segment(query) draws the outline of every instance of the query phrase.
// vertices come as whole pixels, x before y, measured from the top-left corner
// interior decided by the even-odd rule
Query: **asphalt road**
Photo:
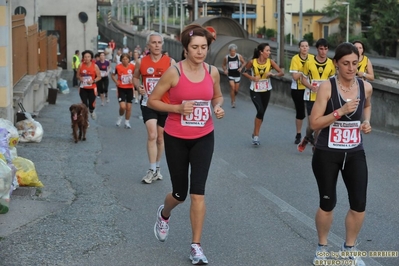
[[[9,214],[0,215],[0,265],[133,265],[137,266],[158,265],[192,265],[188,259],[191,234],[189,218],[189,200],[175,209],[171,217],[169,239],[163,243],[156,241],[153,232],[157,209],[171,187],[164,157],[161,164],[164,180],[147,185],[140,182],[148,168],[145,127],[139,117],[139,105],[133,105],[132,130],[115,127],[118,107],[114,89],[110,90],[111,102],[106,106],[97,106],[97,121],[91,120],[86,142],[73,143],[68,109],[71,104],[79,102],[78,89],[70,87],[70,94],[58,94],[57,105],[48,105],[40,113],[37,119],[44,127],[44,136],[41,143],[18,144],[18,155],[34,161],[39,176],[45,187],[32,196],[12,196]],[[215,121],[216,146],[206,190],[207,214],[203,232],[202,245],[211,265],[299,265],[311,265],[317,241],[313,218],[318,205],[317,186],[310,166],[312,153],[308,147],[302,154],[298,152],[293,142],[295,134],[293,110],[272,105],[268,108],[260,136],[261,146],[255,147],[250,144],[255,109],[247,94],[239,93],[236,109],[230,109],[228,94],[225,94],[225,118]],[[369,169],[369,179],[367,213],[364,225],[359,236],[359,249],[366,251],[399,251],[399,206],[398,202],[399,180],[399,136],[374,131],[364,139]],[[331,251],[337,252],[344,239],[344,217],[348,208],[348,200],[341,178],[338,183],[338,201],[335,211],[335,217],[330,236]],[[399,258],[365,258],[366,265],[377,265],[394,266],[399,265]],[[64,77],[71,78],[71,73],[65,72]],[[115,88],[111,80],[110,88]]]

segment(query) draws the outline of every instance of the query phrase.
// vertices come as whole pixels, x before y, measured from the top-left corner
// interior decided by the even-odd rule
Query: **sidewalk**
[[[64,70],[60,76],[68,81],[70,93],[66,94],[57,93],[56,105],[47,105],[43,108],[35,119],[42,125],[44,133],[41,143],[18,143],[17,148],[18,156],[29,159],[34,163],[40,181],[44,184],[44,188],[32,188],[22,187],[15,190],[11,197],[9,212],[0,216],[0,238],[12,235],[12,241],[18,243],[18,239],[24,237],[18,234],[19,229],[37,220],[41,223],[46,223],[46,218],[51,219],[52,213],[67,212],[77,212],[81,213],[82,218],[87,216],[94,211],[98,213],[112,213],[112,209],[103,210],[100,203],[98,207],[88,206],[84,204],[92,201],[101,202],[102,197],[107,197],[107,193],[103,188],[102,180],[97,174],[95,170],[97,154],[101,149],[101,144],[98,135],[96,122],[90,119],[90,127],[88,131],[88,140],[84,143],[73,143],[69,106],[80,101],[77,89],[71,86],[72,72]],[[65,232],[67,225],[54,221],[52,226],[57,226],[60,233]],[[32,232],[31,237],[40,239],[47,236],[41,232]],[[79,234],[96,234],[93,232],[82,232],[78,229],[73,229]],[[90,191],[90,196],[85,195],[86,191]],[[68,221],[68,215],[63,218]],[[73,239],[67,239],[73,244]],[[79,204],[80,199],[85,202]],[[71,210],[71,205],[76,205]],[[30,230],[24,227],[24,231]],[[57,214],[58,218],[63,215]],[[8,241],[2,240],[3,244]],[[94,226],[93,231],[97,230]]]
[[[11,197],[9,213],[1,215],[0,224],[0,238],[9,235],[20,227],[49,214],[71,203],[74,197],[73,192],[69,190],[65,178],[64,168],[66,167],[71,141],[70,135],[64,132],[71,132],[70,126],[69,109],[69,105],[75,101],[75,93],[65,94],[57,93],[57,100],[55,105],[47,105],[43,108],[35,119],[42,125],[44,133],[41,143],[20,143],[16,146],[18,156],[31,160],[34,164],[40,180],[44,184],[44,188],[21,187],[14,191]],[[68,76],[67,71],[63,71],[62,77]],[[70,88],[71,92],[77,88]]]

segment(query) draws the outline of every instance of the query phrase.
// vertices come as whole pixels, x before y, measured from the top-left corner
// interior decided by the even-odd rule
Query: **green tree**
[[[370,0],[366,1],[362,0],[355,0],[355,6],[361,9],[362,11],[360,15],[360,19],[362,24],[362,27],[366,27],[371,25],[371,20],[372,6],[373,4],[377,4],[381,1],[379,0]]]
[[[371,29],[369,35],[370,39],[372,39],[373,46],[375,50],[385,56],[390,56],[395,57],[398,43],[397,41],[399,38],[399,21],[398,17],[399,11],[399,4],[398,0],[379,0],[378,3],[372,4],[371,23]]]
[[[339,30],[338,34],[335,35],[337,39],[336,43],[346,42],[347,20],[347,5],[343,5],[341,0],[331,0],[329,5],[323,9],[323,13],[324,13],[331,17],[337,17],[339,20],[339,24],[338,26]],[[360,22],[360,15],[362,11],[359,7],[355,4],[356,0],[346,0],[346,2],[349,2],[349,33],[353,32],[352,26],[359,22]]]

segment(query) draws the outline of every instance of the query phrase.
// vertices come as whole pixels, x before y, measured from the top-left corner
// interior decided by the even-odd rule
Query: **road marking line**
[[[218,159],[220,162],[221,163],[225,165],[225,166],[229,166],[229,163],[223,159],[222,158],[218,158]]]
[[[234,176],[236,176],[238,178],[247,178],[249,177],[240,171],[238,170],[233,172],[232,172]]]
[[[258,192],[266,198],[274,203],[284,212],[288,212],[298,220],[313,230],[316,231],[315,223],[313,219],[307,216],[274,194],[265,188],[263,187],[253,186],[252,188]],[[345,240],[330,231],[328,239],[330,243],[331,242],[337,246],[340,247]],[[378,266],[382,266],[381,264],[369,257],[365,257],[362,259],[375,263],[374,265]]]

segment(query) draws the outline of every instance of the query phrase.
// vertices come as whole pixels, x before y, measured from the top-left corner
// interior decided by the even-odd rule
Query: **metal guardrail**
[[[399,84],[399,73],[392,72],[392,71],[384,67],[373,65],[374,74],[376,79],[380,79],[381,81],[381,78],[386,79],[395,80],[397,84],[398,82]],[[132,33],[130,30],[129,32],[119,27],[117,23],[111,23],[110,25],[106,25],[106,27],[110,27],[125,33],[132,35]],[[298,53],[293,51],[287,50],[285,50],[285,55],[290,61],[293,56],[297,54]],[[275,47],[271,47],[271,51],[273,56],[277,56],[277,50]]]

